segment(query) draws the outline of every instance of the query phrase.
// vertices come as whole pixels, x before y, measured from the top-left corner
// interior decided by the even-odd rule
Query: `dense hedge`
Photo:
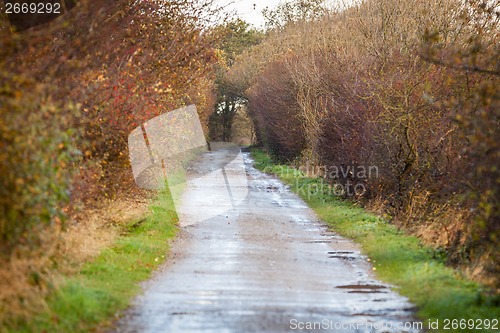
[[[0,251],[7,256],[16,247],[33,238],[34,246],[40,226],[61,224],[65,216],[87,205],[94,205],[129,185],[132,179],[128,164],[127,137],[131,130],[148,119],[181,106],[195,103],[205,128],[215,102],[212,64],[216,61],[213,46],[214,37],[208,30],[208,26],[217,16],[217,10],[209,0],[195,4],[189,0],[139,2],[126,0],[115,1],[99,0],[95,1],[79,1],[78,6],[62,17],[39,27],[18,33],[10,30],[4,16],[0,17],[0,167],[1,180],[0,193]]]
[[[393,222],[416,232],[447,251],[452,263],[470,263],[471,257],[489,256],[487,267],[493,277],[498,272],[500,260],[499,169],[500,161],[499,54],[498,1],[489,2],[450,0],[402,1],[388,0],[365,0],[343,11],[332,11],[312,21],[291,21],[269,34],[263,43],[240,58],[233,70],[234,79],[247,86],[251,112],[263,141],[278,158],[287,160],[299,166],[309,165],[316,166],[334,185],[361,184],[365,190],[352,197],[379,208],[394,218]],[[371,177],[357,172],[333,172],[338,169],[357,170],[361,168],[377,167],[378,172]]]

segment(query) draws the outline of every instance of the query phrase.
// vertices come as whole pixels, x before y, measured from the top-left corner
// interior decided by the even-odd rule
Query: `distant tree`
[[[312,20],[320,17],[325,13],[324,0],[290,0],[292,1],[280,2],[276,8],[272,10],[267,7],[262,11],[262,13],[265,19],[265,25],[268,30],[283,28],[287,24],[295,22]]]
[[[230,21],[225,24],[217,28],[216,31],[221,36],[218,47],[223,53],[224,60],[228,66],[232,66],[236,57],[242,53],[246,49],[261,42],[264,37],[263,32],[251,27],[249,23],[248,23],[238,18]]]
[[[216,67],[217,102],[214,113],[211,118],[211,124],[212,138],[228,142],[231,138],[231,131],[233,120],[239,105],[246,104],[247,100],[244,96],[244,89],[233,81],[228,74],[229,70],[234,63],[237,56],[241,54],[244,50],[252,46],[259,44],[264,37],[263,32],[253,28],[246,22],[240,19],[235,19],[215,28],[215,34],[219,36],[218,49],[219,61]]]

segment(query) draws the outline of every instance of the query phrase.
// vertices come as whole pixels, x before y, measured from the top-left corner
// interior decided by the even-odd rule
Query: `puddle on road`
[[[381,285],[359,284],[352,284],[350,285],[344,285],[338,286],[335,288],[340,289],[346,289],[348,294],[349,293],[357,293],[362,294],[367,293],[371,294],[372,293],[387,293],[390,291],[388,287]]]
[[[333,255],[348,254],[354,254],[354,252],[352,251],[330,251],[326,253]]]
[[[311,243],[315,244],[322,243],[332,243],[332,241],[330,240],[308,240],[310,241],[305,241],[305,243]]]
[[[350,251],[332,251],[328,252],[328,258],[333,259],[339,259],[343,260],[348,261],[362,260],[364,258],[359,253],[355,253]]]
[[[347,261],[356,261],[354,260],[359,259],[359,257],[340,256],[329,256],[330,259],[339,259]]]

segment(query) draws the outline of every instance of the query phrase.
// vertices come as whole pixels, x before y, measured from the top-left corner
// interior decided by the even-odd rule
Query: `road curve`
[[[248,195],[233,209],[195,224],[185,224],[172,248],[170,258],[144,286],[144,293],[135,299],[132,306],[117,323],[115,331],[128,333],[207,332],[221,333],[228,332],[418,332],[419,323],[413,318],[413,306],[384,283],[376,280],[372,273],[372,268],[366,257],[361,254],[357,245],[327,230],[307,205],[278,180],[253,168],[249,153],[243,153],[242,164],[247,184]],[[192,166],[189,178],[197,178],[199,174],[217,170],[236,158],[238,150],[222,148],[205,154]],[[192,189],[188,186],[182,200],[188,201],[202,193],[208,198],[226,185],[214,180]],[[214,215],[208,207],[199,206],[197,211],[206,209],[208,217]],[[242,189],[230,188],[236,193]],[[231,179],[231,169],[226,175]]]

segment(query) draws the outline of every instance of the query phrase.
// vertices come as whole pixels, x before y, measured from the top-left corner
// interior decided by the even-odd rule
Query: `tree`
[[[308,21],[316,19],[325,13],[325,9],[323,5],[326,0],[290,0],[292,1],[280,2],[274,10],[270,10],[267,6],[262,12],[265,19],[265,25],[268,30],[284,28],[287,24],[302,21]]]
[[[212,139],[219,139],[223,141],[231,141],[231,131],[234,117],[239,107],[246,104],[247,100],[244,96],[244,88],[231,79],[228,73],[237,56],[250,47],[259,44],[264,36],[262,32],[253,28],[246,22],[240,19],[235,19],[215,28],[215,34],[219,36],[218,49],[219,61],[216,67],[217,103],[211,118],[211,125]]]

